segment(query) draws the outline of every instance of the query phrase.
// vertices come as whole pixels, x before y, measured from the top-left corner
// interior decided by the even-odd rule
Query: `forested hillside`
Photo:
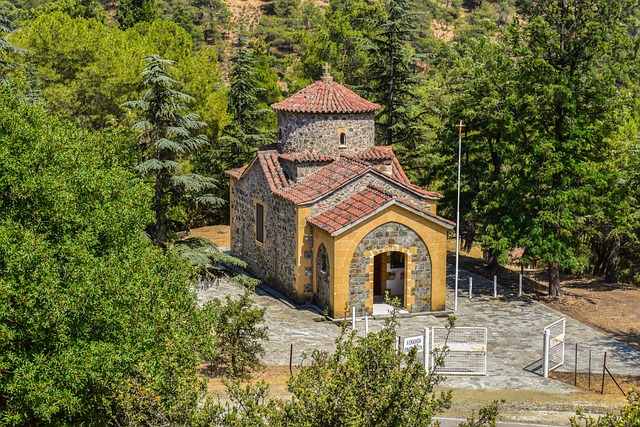
[[[140,118],[122,104],[141,97],[140,75],[150,54],[176,61],[172,77],[181,82],[180,91],[193,97],[186,105],[207,125],[201,130],[211,143],[203,150],[181,160],[178,174],[196,173],[217,180],[215,196],[227,199],[227,178],[222,171],[247,163],[257,148],[275,140],[275,116],[268,106],[319,78],[323,63],[328,63],[335,79],[382,106],[377,117],[377,143],[394,146],[413,182],[444,193],[441,212],[452,219],[455,215],[458,121],[464,121],[462,168],[461,228],[465,247],[478,243],[485,251],[489,265],[507,262],[513,248],[524,248],[524,261],[549,269],[550,294],[559,292],[559,274],[565,271],[598,275],[609,281],[640,281],[637,202],[638,182],[638,7],[637,1],[426,0],[348,1],[281,0],[267,1],[124,0],[117,2],[82,0],[2,0],[3,31],[7,44],[21,49],[20,53],[3,50],[2,57],[15,66],[4,66],[2,74],[23,92],[45,104],[52,114],[87,129],[109,129],[131,141],[131,162],[139,160],[139,132],[131,127]],[[169,213],[177,231],[191,226],[226,222],[226,204],[213,209],[196,204],[181,204]]]

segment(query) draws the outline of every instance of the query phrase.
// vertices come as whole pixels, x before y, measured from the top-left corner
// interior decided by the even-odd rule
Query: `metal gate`
[[[544,328],[543,333],[544,333],[543,348],[543,376],[548,379],[549,372],[564,364],[565,354],[565,336],[566,318],[562,318]]]
[[[434,327],[432,331],[432,348],[434,352],[431,366],[434,366],[434,358],[437,357],[443,348],[445,349],[443,356],[444,365],[435,367],[435,372],[439,374],[466,375],[486,375],[487,369],[487,328],[477,327],[455,327],[451,329]]]

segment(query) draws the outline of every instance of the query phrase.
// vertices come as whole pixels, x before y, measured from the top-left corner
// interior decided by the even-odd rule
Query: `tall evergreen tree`
[[[132,27],[139,22],[152,22],[157,16],[157,8],[154,0],[121,0],[116,18],[122,29],[126,29]]]
[[[371,22],[370,27],[378,29],[370,41],[370,63],[368,69],[370,80],[369,89],[371,93],[371,98],[382,105],[378,118],[381,130],[380,137],[387,145],[391,145],[395,142],[401,142],[411,134],[413,119],[418,115],[416,111],[418,100],[417,93],[419,78],[415,70],[416,57],[410,43],[412,39],[414,18],[412,10],[411,0],[387,0],[385,4],[385,13],[378,19]]]
[[[225,128],[223,136],[220,138],[222,155],[227,167],[238,167],[247,163],[259,147],[268,143],[270,134],[262,129],[261,123],[267,111],[259,105],[258,96],[260,89],[256,80],[255,60],[252,52],[247,43],[245,31],[241,28],[236,47],[236,53],[232,60],[232,68],[230,74],[230,83],[228,97],[228,112],[230,116],[230,124]]]
[[[210,143],[204,134],[192,135],[192,131],[201,130],[206,126],[195,113],[188,113],[185,103],[193,98],[188,95],[175,90],[178,82],[169,76],[173,61],[160,58],[157,54],[146,58],[147,66],[141,75],[143,79],[141,87],[147,90],[141,100],[126,102],[125,106],[138,110],[145,118],[135,124],[134,129],[144,132],[140,139],[144,152],[143,160],[135,167],[140,174],[153,177],[155,189],[154,202],[155,220],[153,231],[155,244],[164,247],[165,243],[172,238],[172,233],[186,226],[174,210],[187,203],[202,203],[217,207],[224,202],[206,191],[215,189],[217,182],[213,179],[190,173],[183,173],[183,165],[179,162]]]
[[[10,32],[12,28],[12,24],[7,16],[3,12],[4,6],[0,5],[0,83],[6,80],[6,72],[16,67],[17,63],[12,60],[12,56],[20,55],[24,54],[24,50],[17,47],[12,44],[5,39],[6,34]]]

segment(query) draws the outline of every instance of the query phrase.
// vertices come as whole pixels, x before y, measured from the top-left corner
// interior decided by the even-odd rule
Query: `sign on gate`
[[[422,352],[424,348],[424,336],[416,336],[412,337],[404,338],[403,347],[403,352],[408,354],[412,347],[417,347],[417,352]]]
[[[544,336],[543,347],[543,376],[547,379],[549,372],[564,364],[565,348],[565,340],[566,318],[562,318],[544,328],[543,332]]]
[[[446,347],[446,351],[443,358],[444,365],[436,368],[437,374],[474,375],[486,375],[487,367],[487,328],[477,327],[456,327],[451,329],[434,327],[432,334],[432,349],[437,353],[441,350]],[[437,357],[436,353],[432,358]]]

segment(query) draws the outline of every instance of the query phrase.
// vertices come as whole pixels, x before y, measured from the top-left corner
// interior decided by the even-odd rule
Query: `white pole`
[[[550,331],[547,329],[544,330],[543,353],[543,374],[544,378],[549,378],[549,361]]]
[[[459,125],[459,136],[458,159],[457,188],[457,202],[456,225],[456,247],[455,270],[454,302],[454,312],[457,312],[458,308],[458,292],[459,270],[459,252],[460,238],[459,234],[460,220],[460,199],[461,165],[461,152],[462,130],[463,124],[461,119]]]
[[[473,298],[472,297],[472,277],[469,277],[469,299]]]
[[[522,274],[519,274],[519,291],[518,296],[521,297],[522,295],[522,286],[523,286],[522,282],[523,278]]]
[[[494,298],[497,298],[497,277],[498,276],[494,275],[494,281],[493,285],[494,293]]]
[[[369,327],[368,316],[369,315],[365,314],[365,336],[368,336],[369,331]]]
[[[355,330],[356,328],[356,310],[355,306],[353,307],[352,308],[352,330]]]
[[[429,328],[424,328],[424,335],[423,340],[424,338],[423,349],[423,363],[426,372],[429,372],[429,356],[430,352],[429,343]]]

